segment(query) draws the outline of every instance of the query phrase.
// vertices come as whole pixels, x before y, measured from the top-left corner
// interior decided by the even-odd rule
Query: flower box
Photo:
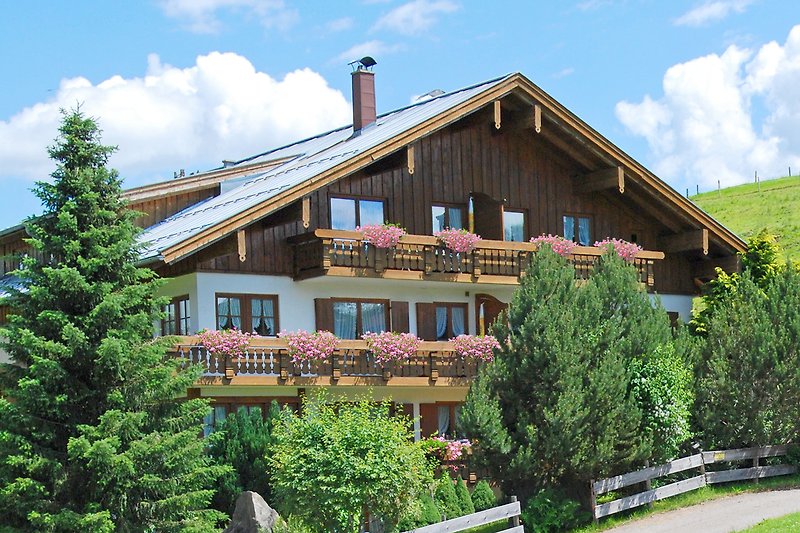
[[[444,246],[457,253],[468,253],[472,252],[478,243],[482,240],[480,236],[472,233],[464,229],[459,229],[447,228],[433,234],[440,240]]]
[[[594,243],[595,247],[607,250],[611,247],[617,255],[627,262],[633,262],[637,254],[643,250],[639,245],[621,239],[611,238],[607,238],[605,239]]]

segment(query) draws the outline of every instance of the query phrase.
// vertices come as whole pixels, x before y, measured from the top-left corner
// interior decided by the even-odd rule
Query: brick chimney
[[[353,125],[354,132],[358,132],[376,121],[376,102],[374,76],[374,72],[366,70],[363,66],[359,66],[352,74]]]

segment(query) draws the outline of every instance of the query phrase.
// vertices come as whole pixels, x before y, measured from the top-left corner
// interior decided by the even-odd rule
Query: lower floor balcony
[[[482,362],[462,358],[454,353],[452,343],[443,341],[421,341],[416,354],[407,360],[378,364],[364,340],[341,340],[333,355],[325,360],[292,361],[285,339],[266,337],[253,337],[247,350],[243,355],[236,357],[213,354],[200,344],[197,337],[178,337],[178,342],[171,351],[171,355],[179,359],[182,365],[198,364],[204,369],[198,385],[251,385],[330,386],[468,386],[471,379],[475,377]]]
[[[360,232],[339,230],[319,229],[290,238],[294,251],[294,279],[299,280],[320,276],[373,277],[392,279],[419,280],[515,285],[525,273],[530,257],[538,248],[534,243],[487,240],[480,241],[471,253],[456,253],[443,246],[436,237],[421,235],[404,235],[393,249],[379,249],[367,243]],[[567,260],[575,267],[578,279],[587,279],[604,250],[588,246],[575,246]],[[654,267],[655,261],[664,259],[664,252],[643,250],[631,261],[638,271],[639,281],[651,290],[655,287]]]

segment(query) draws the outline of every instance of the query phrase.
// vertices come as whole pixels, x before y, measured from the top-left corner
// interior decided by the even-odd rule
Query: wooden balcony
[[[245,356],[231,358],[212,354],[200,345],[197,337],[178,337],[178,343],[170,354],[182,361],[182,365],[199,364],[205,369],[198,385],[278,385],[301,386],[328,385],[351,386],[468,386],[471,379],[476,376],[480,362],[466,361],[454,354],[451,342],[432,342],[422,341],[416,355],[409,360],[381,365],[376,363],[364,340],[342,340],[333,356],[327,360],[297,363],[293,362],[288,354],[286,340],[266,337],[254,337]]]
[[[520,277],[524,275],[531,254],[538,249],[533,243],[484,240],[470,253],[461,254],[450,251],[433,236],[409,235],[402,237],[397,247],[389,250],[376,248],[365,242],[359,232],[319,229],[288,239],[294,249],[294,280],[300,280],[318,276],[375,277],[391,279],[448,281],[453,282],[499,284],[518,284]],[[603,251],[594,247],[576,246],[569,260],[575,267],[579,279],[587,279]],[[653,264],[665,257],[661,251],[641,251],[633,261],[639,273],[639,280],[650,289],[654,288]]]

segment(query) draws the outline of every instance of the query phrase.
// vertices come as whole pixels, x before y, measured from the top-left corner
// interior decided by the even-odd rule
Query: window
[[[525,219],[523,211],[504,210],[503,215],[504,241],[521,242],[524,240],[525,228]]]
[[[591,219],[587,217],[568,215],[563,216],[564,235],[565,239],[570,240],[584,246],[588,246],[592,244],[591,239],[591,231],[590,227]]]
[[[251,295],[229,294],[216,294],[217,330],[237,329],[250,332],[262,336],[275,336],[279,330],[278,309],[278,297],[274,295]]]
[[[203,436],[208,437],[213,431],[216,426],[225,420],[228,409],[226,405],[215,405],[211,412],[207,413],[204,418],[203,431]]]
[[[448,340],[462,334],[466,334],[467,326],[466,322],[467,310],[467,304],[459,303],[436,303],[436,332],[437,340]]]
[[[161,309],[164,314],[161,323],[161,335],[189,335],[190,315],[189,296],[185,295],[173,299]]]
[[[464,210],[462,206],[432,205],[432,227],[434,233],[445,229],[446,228],[460,229],[464,228],[464,219],[463,214]]]
[[[333,334],[342,339],[359,339],[365,332],[379,333],[388,330],[388,301],[382,300],[334,300],[332,305],[333,311]]]
[[[384,202],[381,200],[374,200],[347,198],[330,198],[330,217],[332,229],[347,230],[353,230],[358,226],[364,226],[374,224],[382,224],[385,222],[384,209]]]

